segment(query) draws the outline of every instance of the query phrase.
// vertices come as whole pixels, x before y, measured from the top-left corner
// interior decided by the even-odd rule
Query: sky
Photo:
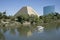
[[[39,15],[43,15],[43,7],[53,5],[55,5],[55,11],[59,13],[60,13],[60,0],[0,0],[0,12],[2,12],[6,11],[7,13],[7,15],[13,15],[17,13],[23,6],[29,6],[33,8]]]

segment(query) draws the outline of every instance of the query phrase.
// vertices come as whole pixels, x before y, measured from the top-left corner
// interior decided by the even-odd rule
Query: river
[[[0,29],[0,40],[60,40],[60,27],[55,25],[50,25],[52,26],[44,26],[44,27],[43,31],[40,30],[39,32],[36,28],[38,27],[36,26],[24,26],[26,27],[22,26],[17,28],[12,28],[14,27],[10,28],[2,27]]]

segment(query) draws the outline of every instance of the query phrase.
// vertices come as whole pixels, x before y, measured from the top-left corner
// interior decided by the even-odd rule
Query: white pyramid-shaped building
[[[37,15],[38,16],[37,12],[32,8],[28,6],[24,6],[26,7],[22,7],[15,15],[16,17],[22,15],[22,14],[26,14],[30,16],[31,15]]]

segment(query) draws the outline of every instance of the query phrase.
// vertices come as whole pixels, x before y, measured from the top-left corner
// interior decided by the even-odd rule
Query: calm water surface
[[[50,25],[52,26],[44,26],[44,30],[43,31],[39,31],[36,29],[36,25],[35,27],[33,26],[29,27],[31,26],[24,27],[20,26],[22,27],[14,28],[8,28],[4,27],[0,28],[0,40],[60,40],[60,27],[58,26],[54,26]]]

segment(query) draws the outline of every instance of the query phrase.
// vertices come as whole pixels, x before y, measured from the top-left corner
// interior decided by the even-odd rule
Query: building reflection
[[[30,29],[27,33],[27,37],[33,36],[32,35],[32,31]]]
[[[18,31],[20,36],[24,36],[28,37],[32,35],[32,29],[28,26],[23,27],[25,26],[23,26],[18,28],[17,27],[17,31]]]

